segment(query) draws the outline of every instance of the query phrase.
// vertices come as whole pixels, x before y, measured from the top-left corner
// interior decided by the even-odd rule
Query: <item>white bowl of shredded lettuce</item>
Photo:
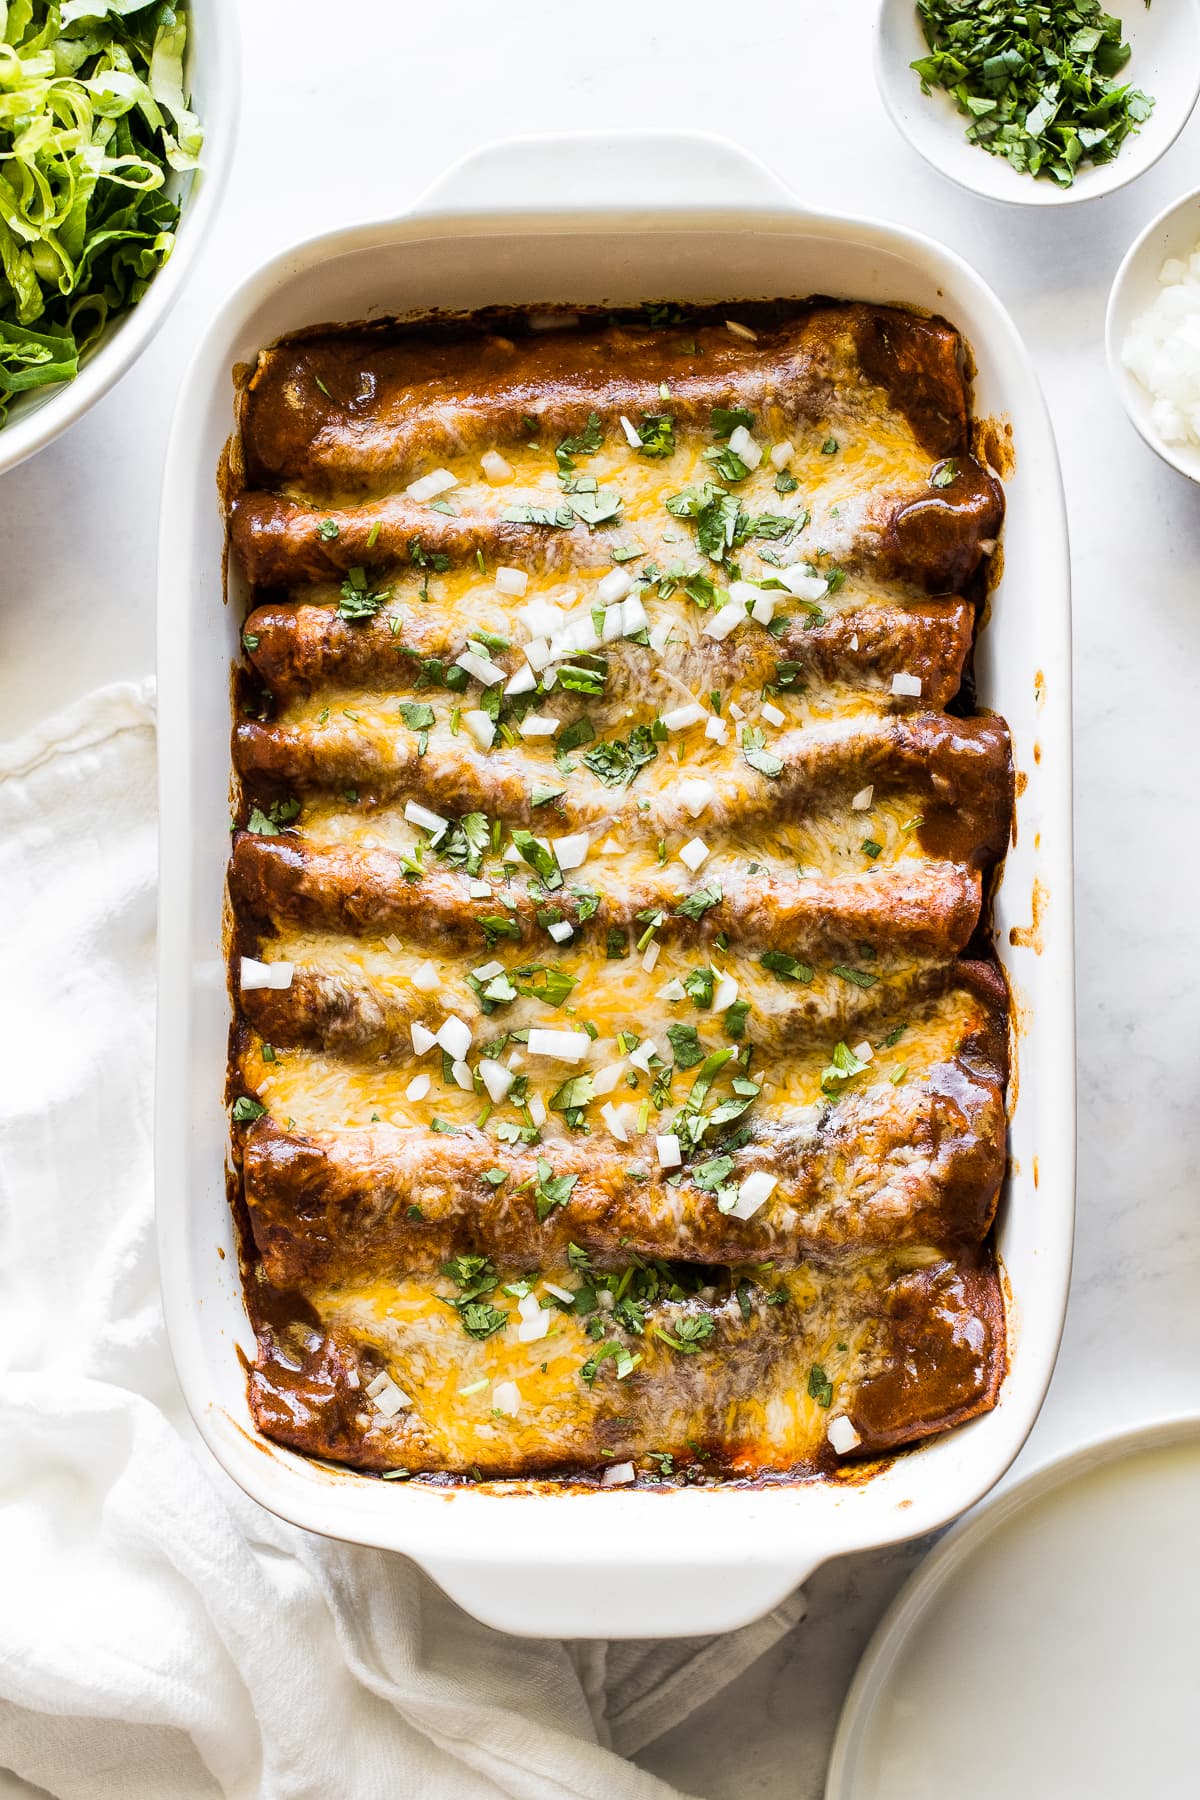
[[[178,6],[154,0],[0,0],[0,474],[58,437],[118,380],[147,345],[176,297],[213,213],[230,158],[238,97],[232,0],[191,0]]]

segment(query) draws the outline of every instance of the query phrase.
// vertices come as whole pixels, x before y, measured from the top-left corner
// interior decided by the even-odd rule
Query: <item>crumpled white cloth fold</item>
[[[213,1462],[187,1421],[165,1345],[154,1256],[151,1165],[156,827],[153,692],[148,682],[105,689],[0,754],[0,992],[6,1012],[0,1087],[0,1767],[65,1800],[407,1800],[578,1800],[666,1800],[672,1790],[625,1759],[691,1714],[775,1642],[804,1612],[799,1593],[767,1619],[723,1639],[644,1644],[561,1644],[504,1637],[469,1618],[403,1558],[333,1543],[287,1526],[244,1497]]]

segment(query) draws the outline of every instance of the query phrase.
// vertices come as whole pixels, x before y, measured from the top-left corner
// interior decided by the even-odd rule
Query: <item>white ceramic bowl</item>
[[[186,0],[189,22],[187,75],[194,108],[203,122],[205,137],[201,168],[180,185],[181,216],[172,253],[138,304],[108,325],[72,382],[33,390],[15,400],[0,433],[0,476],[52,442],[103,396],[125,374],[152,339],[174,303],[214,215],[232,159],[237,118],[240,77],[239,29],[234,0]]]
[[[959,185],[989,199],[1038,207],[1078,203],[1113,191],[1146,172],[1173,143],[1190,116],[1200,92],[1200,0],[1157,0],[1148,8],[1139,0],[1125,0],[1118,10],[1133,54],[1121,76],[1155,98],[1155,110],[1140,131],[1128,138],[1114,162],[1084,169],[1070,188],[1016,171],[1008,162],[966,141],[967,121],[944,90],[924,94],[910,63],[928,51],[914,0],[881,0],[876,38],[876,73],[881,95],[896,126],[926,160]]]
[[[1200,189],[1172,205],[1149,224],[1126,255],[1113,282],[1106,315],[1106,345],[1110,373],[1123,406],[1142,438],[1161,458],[1178,471],[1200,483],[1200,446],[1167,442],[1152,423],[1152,395],[1123,363],[1123,347],[1134,320],[1152,304],[1160,290],[1159,273],[1167,258],[1185,258],[1200,245]]]

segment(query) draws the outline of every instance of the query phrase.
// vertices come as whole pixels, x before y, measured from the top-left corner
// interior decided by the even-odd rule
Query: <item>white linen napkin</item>
[[[560,1800],[668,1800],[670,1788],[624,1759],[679,1723],[746,1668],[804,1614],[800,1593],[765,1620],[725,1638],[652,1644],[566,1644],[508,1638],[471,1620],[402,1557],[335,1544],[285,1525],[247,1499],[218,1468],[187,1420],[165,1344],[154,1255],[151,1172],[155,835],[153,690],[148,683],[106,688],[0,754],[0,961],[6,1016],[0,1110],[0,1766],[64,1800],[405,1800]]]

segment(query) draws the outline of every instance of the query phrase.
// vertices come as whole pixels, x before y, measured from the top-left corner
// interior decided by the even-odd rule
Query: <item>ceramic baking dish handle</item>
[[[457,216],[498,212],[589,212],[654,208],[702,210],[796,208],[795,196],[754,158],[727,140],[705,133],[618,131],[504,140],[472,152],[443,175],[418,201],[414,215]]]
[[[521,1557],[505,1563],[501,1550],[493,1561],[421,1556],[422,1567],[452,1599],[477,1618],[505,1633],[535,1637],[590,1638],[666,1638],[710,1635],[714,1627],[713,1573],[708,1563],[659,1562],[637,1552],[635,1528],[630,1533],[628,1558],[615,1566],[594,1563],[586,1539],[579,1540],[576,1555],[564,1560],[559,1534],[546,1532],[547,1558],[533,1565]],[[794,1563],[737,1562],[722,1545],[719,1579],[723,1592],[716,1610],[724,1632],[763,1617],[784,1601],[828,1554],[797,1551]],[[595,1504],[623,1504],[621,1495],[596,1495]],[[669,1507],[678,1496],[663,1494],[654,1499]]]

